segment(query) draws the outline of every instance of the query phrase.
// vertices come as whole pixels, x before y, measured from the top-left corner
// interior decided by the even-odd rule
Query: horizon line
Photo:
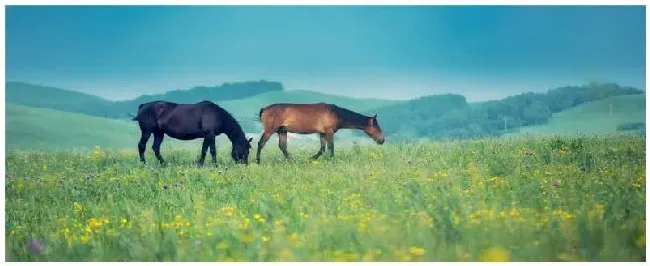
[[[546,93],[551,90],[564,87],[582,87],[592,85],[614,84],[621,87],[633,88],[644,92],[644,96],[647,89],[634,86],[630,86],[622,85],[617,82],[601,82],[593,81],[585,82],[579,85],[575,84],[569,84],[548,88],[543,92],[536,92],[531,90],[522,92],[517,94],[511,94],[498,99],[473,101],[467,100],[467,96],[463,94],[450,92],[446,93],[427,94],[407,99],[370,98],[363,98],[333,93],[329,93],[315,90],[301,89],[287,89],[282,81],[278,81],[262,79],[256,80],[252,79],[246,80],[221,82],[221,84],[209,85],[194,85],[188,88],[167,90],[161,93],[151,94],[141,94],[133,98],[127,99],[114,100],[108,99],[100,95],[63,87],[27,81],[13,80],[5,80],[5,91],[7,83],[20,83],[35,86],[57,89],[86,95],[99,98],[103,100],[115,103],[116,102],[134,101],[141,97],[148,96],[159,96],[164,95],[170,92],[179,91],[190,91],[194,89],[202,87],[213,88],[221,88],[226,84],[230,83],[231,84],[253,82],[261,82],[278,83],[282,86],[282,91],[300,91],[316,93],[327,95],[359,100],[378,100],[402,102],[406,102],[420,99],[426,97],[442,95],[459,95],[465,97],[467,102],[475,103],[486,102],[505,99],[509,97],[531,93]],[[234,100],[240,100],[246,98],[240,98],[238,99],[231,99]],[[267,91],[259,94],[269,93]]]

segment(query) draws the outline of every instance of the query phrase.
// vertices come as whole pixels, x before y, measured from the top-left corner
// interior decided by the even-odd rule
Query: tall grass
[[[266,146],[261,165],[233,165],[225,150],[220,151],[220,167],[199,167],[193,165],[197,152],[165,150],[163,154],[169,164],[161,168],[148,153],[149,164],[141,166],[134,151],[50,152],[11,152],[7,154],[6,203],[6,256],[8,261],[493,261],[645,261],[645,139],[638,136],[503,139],[372,146],[337,147],[335,159],[306,160],[314,151],[292,151],[295,161],[286,162],[271,144]]]

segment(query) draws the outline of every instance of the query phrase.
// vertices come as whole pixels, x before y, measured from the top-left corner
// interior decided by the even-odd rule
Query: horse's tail
[[[257,121],[261,121],[262,112],[263,113],[265,108],[261,108],[259,111],[258,118],[257,116]]]
[[[129,113],[129,116],[133,117],[130,119],[133,121],[137,121],[138,119],[139,112],[142,108],[144,105],[145,104],[140,104],[138,107],[138,112],[136,116],[135,114],[135,116]]]

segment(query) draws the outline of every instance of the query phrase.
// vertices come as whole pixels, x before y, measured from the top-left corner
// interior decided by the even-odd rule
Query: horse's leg
[[[151,134],[151,132],[146,131],[142,130],[141,133],[141,138],[138,144],[138,149],[140,160],[144,165],[146,163],[144,155],[146,149],[146,145]]]
[[[160,132],[154,132],[154,142],[152,146],[152,148],[156,157],[159,161],[161,165],[164,164],[164,161],[160,153],[160,150],[162,142],[164,137],[164,133]]]
[[[291,158],[287,150],[287,132],[285,131],[280,131],[282,132],[278,132],[279,142],[279,147],[287,160],[291,160]]]
[[[200,157],[198,163],[199,166],[203,166],[204,164],[205,159],[208,147],[209,147],[209,138],[206,136],[203,141],[201,151]]]
[[[267,132],[265,131],[260,138],[260,139],[258,143],[258,147],[256,155],[256,161],[259,165],[260,161],[260,154],[262,149],[271,136],[272,132]]]
[[[319,133],[321,146],[318,152],[310,158],[314,160],[319,158],[325,150],[326,144],[325,134],[321,133]]]
[[[219,166],[218,165],[216,154],[216,145],[215,136],[211,135],[208,139],[209,141],[210,153],[215,167]]]
[[[330,153],[330,156],[331,158],[334,157],[334,133],[326,133],[325,136],[325,138],[328,142],[328,149]]]

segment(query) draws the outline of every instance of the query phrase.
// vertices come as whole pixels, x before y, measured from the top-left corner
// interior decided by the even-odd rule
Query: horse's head
[[[385,137],[377,120],[377,115],[373,115],[367,122],[364,128],[363,129],[364,133],[365,133],[373,139],[376,143],[380,145],[384,143],[385,141]]]
[[[248,162],[249,152],[252,147],[251,142],[252,142],[252,138],[248,139],[247,141],[245,137],[243,137],[234,142],[233,142],[231,154],[232,158],[235,162],[237,164],[246,164],[247,166]]]

